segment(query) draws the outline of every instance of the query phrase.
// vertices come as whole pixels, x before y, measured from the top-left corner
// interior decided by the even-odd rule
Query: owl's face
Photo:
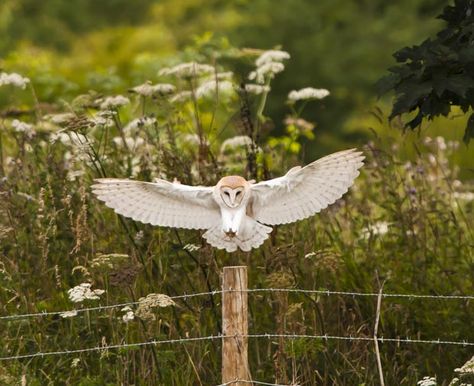
[[[249,183],[243,178],[239,176],[228,176],[223,178],[222,178],[216,186],[217,190],[218,202],[220,201],[220,205],[225,206],[229,208],[237,208],[244,204],[248,200],[249,188],[248,190]]]
[[[239,187],[233,188],[226,186],[224,186],[220,188],[220,195],[222,200],[228,207],[232,208],[236,208],[240,206],[244,197],[245,193],[245,191],[244,187]]]

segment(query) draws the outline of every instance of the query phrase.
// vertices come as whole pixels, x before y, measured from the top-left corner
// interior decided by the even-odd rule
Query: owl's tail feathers
[[[222,230],[220,225],[211,228],[203,234],[203,238],[205,238],[209,244],[219,249],[224,249],[228,252],[235,252],[239,248],[243,251],[249,251],[253,248],[258,248],[268,237],[273,228],[259,223],[250,217],[246,217],[243,222],[240,230],[237,236],[231,237],[225,234]]]

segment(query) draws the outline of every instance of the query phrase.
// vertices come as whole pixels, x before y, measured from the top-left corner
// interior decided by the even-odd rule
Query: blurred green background
[[[400,141],[397,130],[388,130],[386,121],[391,105],[391,97],[377,101],[374,84],[394,62],[391,54],[404,46],[418,44],[441,29],[443,23],[435,18],[449,2],[437,0],[402,0],[395,3],[378,0],[353,1],[345,0],[293,0],[276,3],[270,0],[208,1],[192,0],[176,1],[137,0],[132,2],[124,0],[95,1],[91,0],[44,0],[3,0],[0,4],[0,67],[7,71],[16,71],[32,78],[41,101],[57,102],[58,95],[66,99],[91,88],[107,93],[121,92],[146,80],[156,80],[158,70],[167,64],[196,57],[196,53],[217,47],[221,51],[233,46],[266,49],[279,46],[293,55],[285,70],[273,83],[267,114],[273,118],[277,133],[285,114],[280,108],[290,90],[308,86],[328,88],[332,96],[307,110],[307,119],[318,123],[315,140],[307,145],[305,155],[310,159],[349,144],[360,144],[372,136],[371,128],[393,135]],[[421,134],[435,136],[443,133],[447,138],[461,139],[466,117],[458,116],[422,125]],[[459,152],[459,161],[467,170],[474,166],[464,145]],[[382,123],[373,116],[375,106],[383,113]],[[247,69],[235,68],[236,72],[246,74]],[[469,177],[464,170],[462,176]]]

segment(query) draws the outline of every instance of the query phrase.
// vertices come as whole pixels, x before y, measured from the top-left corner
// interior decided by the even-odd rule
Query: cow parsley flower
[[[196,97],[202,97],[206,96],[211,95],[216,92],[216,88],[220,92],[225,93],[232,92],[234,88],[232,83],[227,80],[219,81],[213,80],[209,80],[200,85],[196,90]]]
[[[259,95],[263,93],[267,93],[271,90],[269,86],[268,85],[250,84],[245,84],[245,91],[252,94]]]
[[[24,133],[29,136],[31,136],[35,134],[35,132],[32,125],[25,122],[14,119],[11,124],[13,128],[14,128],[16,132],[20,132]]]
[[[126,323],[127,323],[135,319],[135,315],[132,309],[128,306],[125,307],[121,309],[121,311],[126,313],[122,316],[122,320]]]
[[[108,110],[120,107],[126,105],[130,103],[130,101],[128,98],[121,95],[115,95],[117,96],[106,97],[102,102],[101,100],[100,108],[103,110]]]
[[[85,300],[99,300],[101,295],[106,291],[99,289],[91,290],[91,283],[82,283],[79,285],[74,287],[68,291],[68,295],[70,300],[75,303],[79,303]]]
[[[189,78],[203,75],[211,73],[215,71],[214,67],[206,64],[202,64],[194,62],[190,62],[186,63],[182,63],[170,68],[164,68],[159,71],[159,75],[173,75],[182,78]]]
[[[150,96],[158,95],[162,96],[171,94],[175,92],[176,88],[174,85],[166,83],[161,83],[153,85],[150,81],[144,83],[131,89],[134,92],[140,95],[149,97]]]
[[[176,103],[188,101],[190,99],[191,99],[192,94],[191,91],[182,91],[173,96],[170,100],[171,103]]]
[[[274,78],[275,74],[282,72],[285,68],[283,64],[278,62],[268,62],[259,67],[254,71],[251,72],[248,77],[251,80],[255,80],[257,83],[262,84],[265,82],[265,77]]]
[[[147,127],[153,126],[157,122],[156,118],[152,117],[144,117],[140,118],[137,118],[129,122],[124,128],[124,132],[128,134],[132,132],[134,130],[142,128]]]
[[[114,136],[113,141],[118,147],[125,147],[125,145],[130,150],[134,150],[138,147],[144,145],[145,141],[143,138],[139,137],[125,137],[125,144],[124,146],[124,141],[122,137],[115,137]]]
[[[16,73],[12,73],[8,74],[9,73],[2,72],[0,75],[0,86],[5,85],[12,85],[18,87],[22,89],[25,89],[27,84],[30,83],[30,79],[27,78],[20,75]]]
[[[297,91],[295,90],[291,91],[288,95],[289,100],[294,102],[299,100],[318,99],[322,99],[328,96],[331,93],[326,89],[318,89],[310,87],[306,87],[308,88],[304,88]]]
[[[235,136],[227,139],[222,143],[220,150],[221,153],[223,153],[229,148],[233,148],[245,146],[250,146],[254,143],[252,139],[249,136],[243,135],[239,136]]]
[[[368,226],[363,232],[363,237],[365,238],[369,238],[371,234],[372,235],[383,235],[387,233],[389,228],[389,223],[388,223],[384,221],[380,221]]]
[[[421,380],[417,382],[417,385],[422,386],[437,386],[437,383],[436,378],[432,377],[425,376],[422,380]]]
[[[257,67],[261,67],[265,64],[272,62],[281,62],[284,60],[290,59],[290,55],[288,52],[279,50],[268,50],[261,54],[257,60],[255,61]]]

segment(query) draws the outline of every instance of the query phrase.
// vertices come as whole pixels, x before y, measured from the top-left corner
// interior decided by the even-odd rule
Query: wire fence
[[[340,336],[332,335],[286,334],[259,333],[238,336],[253,339],[273,339],[277,338],[290,339],[315,339],[323,341],[359,341],[404,344],[430,344],[435,345],[474,346],[474,342],[436,339],[427,339],[374,336]],[[108,350],[127,348],[137,348],[145,346],[168,344],[181,344],[193,342],[217,340],[236,337],[236,335],[224,335],[219,334],[200,337],[190,337],[132,343],[126,343],[98,346],[79,349],[51,351],[0,357],[0,361],[27,359],[52,356],[76,354],[92,352],[102,352]],[[237,292],[259,293],[270,293],[275,292],[313,294],[332,296],[372,297],[395,298],[424,299],[459,300],[474,300],[474,295],[442,295],[418,294],[375,293],[303,289],[289,288],[255,288]],[[0,320],[14,320],[50,316],[57,316],[69,312],[78,312],[99,311],[125,307],[139,304],[139,301],[61,311],[32,313],[0,316]],[[232,290],[216,290],[212,291],[171,296],[173,300],[186,299],[198,297],[220,295],[226,292],[236,292]],[[270,383],[251,381],[256,384],[276,386]],[[240,381],[236,380],[222,385],[229,385]],[[291,385],[276,385],[278,386],[289,386]]]
[[[415,294],[386,293],[364,292],[337,291],[325,290],[297,289],[295,288],[255,288],[246,290],[243,292],[254,293],[270,293],[274,292],[312,294],[331,296],[335,295],[340,296],[363,297],[370,297],[395,298],[418,299],[458,300],[474,300],[474,295],[449,295]],[[122,308],[128,306],[138,305],[139,301],[130,302],[108,305],[73,309],[58,311],[45,311],[33,313],[17,314],[0,316],[0,321],[5,320],[9,320],[50,316],[59,316],[69,312],[82,313],[92,311],[99,311],[118,308]],[[216,290],[212,291],[189,294],[170,296],[171,300],[177,300],[181,299],[185,300],[196,297],[220,295],[224,292],[236,292],[231,290]]]

